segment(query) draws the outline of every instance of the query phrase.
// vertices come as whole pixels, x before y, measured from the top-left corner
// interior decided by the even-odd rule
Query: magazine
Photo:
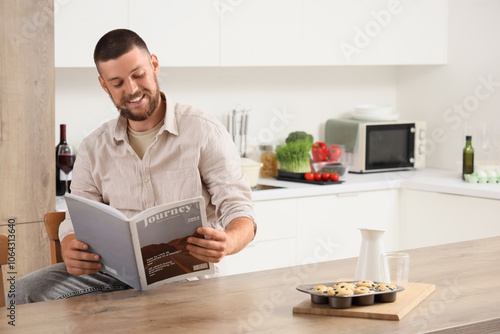
[[[103,265],[102,271],[120,280],[138,290],[145,290],[163,284],[197,276],[209,275],[215,272],[213,263],[202,261],[190,255],[186,249],[188,236],[204,237],[196,233],[197,227],[208,226],[205,209],[204,198],[200,197],[162,205],[146,210],[129,219],[118,210],[105,204],[70,194],[66,194],[65,198],[77,239],[89,245],[88,251],[100,255],[100,261]]]

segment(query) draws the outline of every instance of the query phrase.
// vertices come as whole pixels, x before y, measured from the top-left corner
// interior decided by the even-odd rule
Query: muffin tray
[[[396,285],[396,289],[389,291],[377,291],[371,288],[369,293],[361,294],[355,294],[347,296],[333,296],[326,293],[312,291],[313,288],[318,285],[324,285],[328,287],[331,287],[336,284],[342,283],[342,282],[355,284],[358,281],[344,281],[340,282],[335,282],[299,285],[295,288],[300,291],[311,295],[311,302],[315,304],[329,304],[330,308],[343,309],[349,308],[354,305],[363,306],[367,306],[376,303],[389,303],[394,302],[397,298],[397,292],[405,290],[404,288]],[[374,284],[383,284],[380,282],[374,282]]]

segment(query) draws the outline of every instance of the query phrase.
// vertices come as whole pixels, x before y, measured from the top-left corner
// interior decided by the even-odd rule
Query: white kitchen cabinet
[[[129,0],[129,28],[139,34],[146,42],[151,53],[156,54],[159,58],[161,66],[219,66],[220,29],[219,24],[219,15],[217,9],[218,1],[196,0]]]
[[[425,64],[442,64],[446,62],[447,38],[447,0],[423,0],[418,2],[409,0],[376,0],[372,1],[358,0],[347,1],[337,0],[295,0],[291,1],[277,0],[255,0],[241,3],[225,13],[221,20],[221,66],[269,66],[374,65]]]
[[[111,30],[119,28],[128,28],[138,33],[146,42],[150,51],[158,56],[161,66],[218,66],[220,62],[219,57],[219,16],[217,10],[218,0],[213,1],[199,0],[171,0],[167,1],[157,0],[109,0],[105,1],[91,0],[73,0],[57,6],[58,10],[55,15],[55,67],[94,67],[93,56],[95,45],[101,36]]]
[[[265,270],[286,267],[295,265],[296,253],[295,246],[296,242],[295,238],[269,241],[254,241],[237,254],[231,255],[225,257],[226,266],[225,274],[230,275]]]
[[[110,0],[106,1],[88,0],[73,0],[57,6],[55,17],[55,29],[56,67],[94,67],[92,56],[96,41],[107,31],[117,28],[129,28],[139,33],[147,42],[151,52],[159,55],[161,66],[293,66],[442,64],[446,62],[447,44],[447,0],[375,0],[371,1],[361,0],[263,0],[241,1],[219,0]]]
[[[500,212],[500,200],[473,197],[406,189],[401,189],[401,242],[403,248],[415,248],[496,236],[500,236],[500,226],[499,222]]]
[[[302,0],[253,0],[251,1],[241,1],[230,10],[221,12],[221,66],[274,66],[303,65],[302,14]],[[221,0],[221,6],[231,1]]]
[[[391,20],[386,27],[382,27],[381,32],[377,38],[378,56],[378,64],[402,65],[411,64],[445,64],[447,61],[447,31],[448,1],[444,0],[421,0],[417,1],[405,0],[401,0],[400,13],[392,16]],[[378,8],[384,8],[383,5]],[[381,3],[389,3],[385,1]]]
[[[356,0],[349,1],[335,0],[310,0],[304,2],[304,39],[305,65],[388,65],[411,64],[442,64],[446,62],[447,39],[447,0],[425,0],[419,1],[403,0],[399,1],[387,0],[376,0],[372,1]]]
[[[399,249],[399,189],[394,189],[387,190],[296,198],[253,202],[257,216],[258,230],[255,240],[243,250],[237,254],[226,257],[226,274],[234,274],[276,268],[299,264],[313,263],[358,256],[361,244],[361,234],[358,228],[381,229],[386,231],[384,237],[385,250],[390,251]]]
[[[385,230],[384,239],[385,251],[399,250],[399,209],[399,192],[396,188],[391,190],[373,191],[322,196],[306,197],[297,199],[297,244],[298,264],[326,261],[359,256],[361,242],[361,234],[358,228],[377,229]]]
[[[253,203],[257,219],[258,229],[255,239],[244,249],[238,253],[225,257],[226,267],[226,274],[236,274],[289,266],[295,265],[296,259],[296,233],[297,219],[296,215],[297,199],[285,199],[265,201],[259,201]]]
[[[373,6],[372,2],[361,1],[357,0],[346,1],[336,0],[313,0],[304,2],[303,17],[303,26],[304,40],[303,47],[305,56],[303,62],[308,65],[344,65],[371,64],[376,62],[377,58],[377,39],[371,39],[366,42],[368,46],[361,48],[356,46],[357,38],[354,42],[355,32],[355,28],[361,26],[369,20],[369,8]]]
[[[93,54],[95,46],[100,37],[112,29],[128,27],[128,9],[127,2],[122,0],[109,0],[105,1],[97,0],[76,0],[72,1],[65,1],[63,5],[56,1],[55,4],[54,25],[55,43],[55,67],[94,67]]]

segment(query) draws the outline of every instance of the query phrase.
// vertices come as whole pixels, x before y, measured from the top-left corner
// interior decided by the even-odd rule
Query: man
[[[159,62],[156,56],[149,53],[147,46],[139,36],[130,30],[118,29],[105,34],[96,45],[94,59],[98,71],[100,84],[121,113],[118,118],[103,125],[82,141],[74,168],[71,188],[73,194],[109,204],[130,217],[150,207],[202,195],[205,199],[208,220],[211,227],[201,227],[197,231],[208,238],[188,238],[188,250],[194,257],[217,264],[227,255],[236,253],[242,249],[253,239],[256,229],[254,213],[251,203],[251,191],[241,172],[239,155],[229,135],[220,122],[191,106],[175,103],[160,92],[158,84]],[[59,235],[62,247],[64,263],[48,267],[30,274],[18,281],[18,303],[33,302],[130,288],[125,284],[100,272],[99,254],[84,252],[89,246],[76,239],[69,216],[60,226]]]

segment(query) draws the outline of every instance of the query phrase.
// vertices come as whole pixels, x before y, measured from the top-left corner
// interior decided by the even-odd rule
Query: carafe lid
[[[276,145],[268,144],[263,144],[259,145],[259,150],[264,151],[274,151],[276,149]]]

